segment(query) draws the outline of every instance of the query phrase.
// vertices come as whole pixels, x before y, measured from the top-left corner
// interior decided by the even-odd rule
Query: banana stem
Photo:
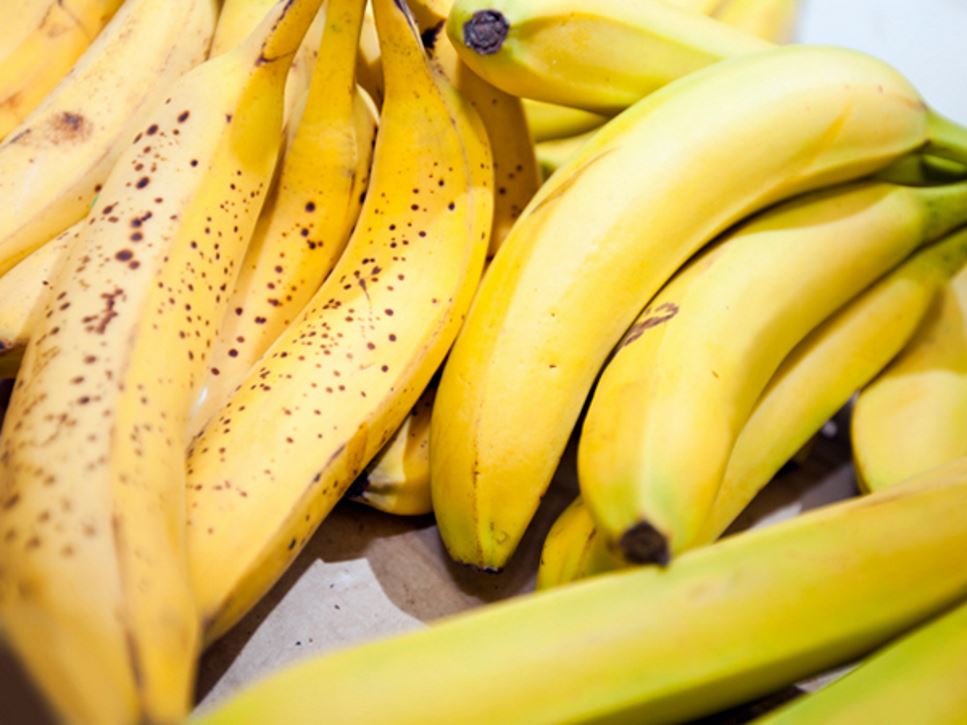
[[[928,142],[923,153],[953,161],[967,164],[967,129],[951,120],[932,110],[928,110]]]
[[[926,241],[932,241],[967,223],[967,181],[958,183],[922,188],[917,192],[923,198],[926,205],[926,215],[924,232]]]

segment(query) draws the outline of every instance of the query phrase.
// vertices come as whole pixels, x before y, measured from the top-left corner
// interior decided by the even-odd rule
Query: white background
[[[890,63],[908,77],[934,109],[960,123],[967,124],[967,0],[804,0],[799,19],[797,39],[801,42],[841,45],[870,53]]]

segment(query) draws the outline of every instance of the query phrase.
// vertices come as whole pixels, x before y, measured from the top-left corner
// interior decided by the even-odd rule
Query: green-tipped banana
[[[860,393],[853,411],[851,433],[857,480],[866,491],[881,489],[967,454],[967,268],[956,276],[938,297],[916,335],[892,364]]]
[[[956,725],[967,721],[967,630],[967,602],[950,612],[928,622],[872,655],[847,675],[814,693],[804,696],[776,712],[756,721],[756,725],[880,725],[884,723],[929,723],[933,725]]]
[[[967,221],[967,183],[943,187],[901,187],[872,181],[818,192],[783,204],[744,224],[674,278],[632,325],[599,379],[582,430],[578,453],[578,472],[582,496],[605,535],[620,546],[630,561],[661,562],[698,543],[698,533],[710,514],[737,437],[765,386],[788,353],[815,327],[922,244],[937,239]]]
[[[431,480],[434,508],[447,549],[455,559],[486,568],[501,568],[513,552],[550,481],[593,382],[612,349],[655,293],[696,250],[754,211],[801,192],[867,175],[933,140],[934,118],[908,83],[891,68],[863,54],[835,48],[788,46],[711,66],[665,87],[606,124],[535,196],[490,267],[444,369],[431,426]],[[941,121],[943,145],[952,155],[964,134]],[[709,174],[709,168],[730,169],[728,174]]]
[[[494,723],[579,722],[609,718],[633,723],[680,722],[743,702],[856,657],[967,596],[967,571],[952,554],[967,547],[967,462],[963,462],[893,490],[833,506],[684,555],[665,571],[653,566],[620,572],[469,613],[416,633],[357,647],[299,664],[256,685],[196,722],[239,725],[272,721],[300,724],[317,722],[322,711],[328,723]]]
[[[774,45],[710,18],[697,11],[658,0],[456,0],[447,23],[447,33],[463,59],[477,74],[510,94],[606,114],[618,112],[670,82],[718,61],[767,49]]]

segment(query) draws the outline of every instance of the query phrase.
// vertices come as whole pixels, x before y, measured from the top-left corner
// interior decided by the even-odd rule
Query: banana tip
[[[626,559],[637,564],[658,564],[665,567],[670,561],[670,554],[666,537],[649,523],[642,521],[629,528],[621,537],[619,543],[620,548]]]
[[[463,29],[464,42],[467,47],[481,55],[490,55],[499,51],[509,32],[509,22],[503,14],[496,10],[479,10],[464,24]]]

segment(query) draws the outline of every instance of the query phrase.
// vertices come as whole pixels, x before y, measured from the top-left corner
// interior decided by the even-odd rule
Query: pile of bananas
[[[0,439],[0,637],[60,720],[82,723],[180,722],[190,710],[198,655],[244,616],[277,581],[336,503],[347,496],[393,514],[433,513],[453,560],[496,573],[512,558],[574,433],[581,495],[557,520],[543,547],[536,593],[409,634],[304,663],[253,687],[198,722],[676,722],[723,710],[881,648],[846,678],[771,715],[773,722],[964,722],[967,718],[967,566],[967,402],[967,130],[931,111],[905,78],[879,60],[844,48],[791,45],[795,0],[371,0],[142,0],[15,0],[0,38],[0,370],[14,381]],[[851,435],[862,497],[714,544],[748,503],[858,390]]]

